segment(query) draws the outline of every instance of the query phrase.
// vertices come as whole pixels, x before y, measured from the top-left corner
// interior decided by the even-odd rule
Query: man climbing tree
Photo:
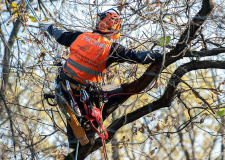
[[[89,108],[85,109],[85,106],[89,107],[90,104],[85,98],[83,104],[79,102],[79,98],[74,98],[78,95],[85,95],[88,91],[87,97],[90,97],[90,102],[96,102],[96,99],[91,97],[99,97],[99,93],[107,92],[107,97],[111,97],[109,101],[120,98],[117,96],[111,96],[118,93],[125,93],[122,87],[114,85],[102,86],[100,87],[98,83],[103,77],[110,65],[115,62],[124,63],[122,62],[145,64],[157,61],[161,59],[162,55],[159,51],[146,50],[136,51],[138,50],[129,49],[117,43],[109,41],[112,39],[118,39],[121,35],[120,31],[122,26],[122,20],[118,13],[114,10],[111,11],[107,11],[99,14],[99,20],[94,31],[92,32],[69,32],[61,29],[54,24],[44,23],[45,22],[40,23],[40,27],[43,32],[47,31],[51,35],[62,45],[70,47],[70,55],[66,62],[60,70],[59,79],[62,83],[64,95],[71,103],[71,107],[74,107],[74,111],[78,118],[84,115],[88,115],[82,124],[86,131],[89,130],[85,121],[90,120],[90,117],[95,118],[102,130],[104,130],[99,122],[101,119],[101,112],[97,109]],[[79,138],[78,129],[71,129],[75,126],[68,122],[67,128],[67,132],[69,143],[69,147],[75,149],[78,138],[80,142],[83,146],[88,143],[87,137]],[[98,133],[101,138],[107,139],[107,133],[106,130],[103,137],[102,133]],[[101,101],[97,100],[96,105],[99,109]],[[74,104],[78,103],[78,107]],[[157,73],[158,69],[155,70]],[[69,95],[65,93],[69,93]]]
[[[65,30],[75,29],[85,31],[96,26],[95,13],[106,6],[116,8],[123,13],[123,33],[125,37],[121,36],[119,43],[127,47],[142,51],[143,45],[152,50],[162,46],[164,55],[162,65],[164,70],[160,75],[156,87],[149,91],[155,79],[155,75],[150,73],[155,66],[160,64],[159,61],[146,65],[121,63],[112,66],[99,83],[103,85],[112,83],[121,85],[121,92],[127,93],[113,101],[114,96],[108,95],[109,99],[103,99],[105,104],[102,114],[104,125],[108,132],[107,151],[109,159],[162,159],[224,159],[225,154],[224,104],[225,100],[224,95],[224,71],[225,67],[224,56],[225,51],[224,12],[225,4],[220,1],[206,0],[198,1],[151,1],[147,0],[141,1],[71,1],[38,1],[26,0],[26,6],[23,0],[17,1],[6,1],[0,6],[1,24],[0,34],[1,40],[1,56],[2,82],[0,96],[1,123],[0,156],[3,159],[52,159],[57,159],[76,154],[77,148],[69,155],[64,130],[66,123],[64,123],[65,116],[55,107],[47,107],[42,95],[47,92],[53,92],[53,83],[57,67],[52,65],[52,57],[56,52],[52,47],[53,41],[48,40],[37,32],[37,18],[46,21],[51,17],[59,26],[63,26]],[[83,129],[86,139],[78,134],[80,145],[78,151],[78,159],[103,159],[101,135],[106,138],[104,130],[97,130],[100,135],[93,136],[94,132],[86,118],[79,115],[87,116],[83,104],[87,91],[90,99],[93,91],[101,91],[82,83],[77,83],[83,95],[80,103],[80,92],[73,88],[77,86],[71,84],[72,79],[67,78],[63,84],[57,81],[56,90],[58,97],[63,96],[68,99],[68,105],[79,103],[79,109],[72,105],[77,110],[70,112],[62,99],[63,109],[69,124],[76,118],[78,123],[70,126]],[[91,69],[92,61],[97,60],[91,56],[83,56],[77,57],[83,60],[82,66]],[[85,44],[103,47],[92,36],[88,39],[84,38]],[[102,115],[98,114],[99,121],[94,117],[93,125],[97,127]],[[66,47],[61,47],[56,51],[60,54],[64,53]],[[84,52],[90,49],[80,45],[79,49]],[[75,103],[70,95],[71,87],[75,96]],[[60,78],[64,72],[60,66]],[[99,113],[100,105],[92,107],[99,107],[95,111]],[[60,83],[63,94],[59,93]],[[132,40],[126,37],[133,35]],[[141,93],[135,96],[131,93]],[[111,53],[115,58],[118,55]],[[111,58],[108,54],[107,61]],[[89,61],[85,58],[93,59]]]

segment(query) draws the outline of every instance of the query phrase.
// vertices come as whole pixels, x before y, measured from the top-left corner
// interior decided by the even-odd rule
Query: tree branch
[[[14,24],[14,26],[9,39],[7,45],[5,45],[5,53],[3,59],[3,70],[2,68],[3,75],[3,79],[4,85],[7,85],[8,84],[8,80],[10,71],[9,63],[10,61],[11,49],[15,41],[15,39],[20,28],[22,24],[18,18]]]
[[[178,56],[175,56],[178,54],[186,50],[187,46],[194,38],[197,32],[201,25],[205,22],[207,18],[210,14],[213,8],[213,4],[211,0],[203,0],[202,7],[200,11],[198,12],[190,23],[190,28],[188,28],[184,31],[179,40],[176,46],[173,50],[166,54],[166,61],[164,67],[166,67],[178,60],[184,56],[183,54]],[[137,92],[141,91],[147,87],[153,80],[156,77],[153,75],[148,73],[153,73],[152,70],[153,69],[159,64],[157,63],[152,63],[145,72],[142,77],[132,83],[128,84],[123,84],[122,86],[126,92]]]
[[[134,111],[114,121],[107,129],[107,130],[109,134],[109,138],[108,140],[110,141],[118,129],[125,125],[134,121],[154,111],[165,107],[169,107],[176,94],[175,93],[176,88],[179,83],[182,82],[181,78],[187,73],[194,70],[211,68],[224,69],[225,69],[225,62],[221,61],[193,61],[183,65],[176,69],[176,70],[173,75],[169,81],[168,85],[162,97],[155,101],[146,105],[145,106]],[[96,139],[95,145],[92,151],[94,151],[98,149],[101,145],[100,139]]]
[[[188,28],[184,31],[179,40],[175,49],[166,54],[166,61],[163,67],[167,68],[166,67],[175,62],[184,56],[183,54],[178,56],[174,56],[182,52],[184,52],[184,54],[187,47],[187,43],[189,44],[194,38],[197,32],[200,27],[206,20],[212,11],[213,7],[213,3],[212,0],[203,0],[202,7],[200,11],[198,12],[190,23],[190,28]],[[135,81],[131,83],[127,83],[121,85],[125,92],[130,93],[136,93],[141,91],[145,89],[155,78],[155,77],[159,71],[158,66],[159,68],[159,61],[158,63],[154,62],[155,63],[152,63],[141,77]],[[110,102],[106,104],[106,108],[110,108],[108,110],[104,110],[104,117],[106,117],[111,114],[114,110],[118,108],[119,104],[120,104],[126,101],[130,96],[124,96],[117,99],[119,100],[116,101],[110,101]]]
[[[0,100],[4,101],[3,102],[8,115],[8,117],[10,124],[10,128],[12,136],[13,145],[14,149],[14,157],[16,160],[16,155],[15,153],[16,149],[15,151],[16,147],[16,145],[17,141],[16,143],[13,127],[13,123],[11,114],[11,110],[9,108],[6,103],[5,98],[1,91],[0,92]]]
[[[190,52],[192,51],[187,51],[184,56],[185,57],[202,57],[211,56],[215,56],[221,53],[225,53],[225,48],[215,48],[211,50],[198,51],[194,51]]]

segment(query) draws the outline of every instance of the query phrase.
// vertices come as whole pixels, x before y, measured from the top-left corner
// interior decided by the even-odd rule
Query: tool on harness
[[[63,112],[67,119],[71,127],[76,138],[78,139],[82,146],[83,146],[90,142],[89,141],[83,128],[80,124],[75,114],[73,109],[72,108],[68,102],[67,104],[67,100],[64,96],[62,92],[62,85],[61,80],[57,75],[57,78],[55,80],[55,89],[56,95],[55,102],[56,100],[58,104],[62,112]],[[68,90],[72,90],[68,85],[67,86]],[[75,101],[73,103],[74,105],[76,101]],[[75,100],[75,98],[73,99]],[[72,94],[73,96],[73,93]]]
[[[80,99],[83,103],[84,108],[86,113],[87,114],[83,116],[89,121],[92,128],[99,136],[101,138],[104,140],[107,140],[108,138],[108,134],[106,130],[101,121],[102,119],[102,111],[104,106],[104,102],[101,108],[101,110],[97,108],[92,105],[89,99],[89,96],[87,92],[85,91],[87,90],[81,90],[80,95]],[[100,131],[97,129],[93,122],[94,121],[96,121],[100,128]]]
[[[71,88],[68,80],[66,80],[66,88],[68,92],[70,97],[70,101],[72,109],[76,112],[74,113],[79,117],[81,117],[82,116],[79,108],[74,96],[73,92]]]
[[[102,124],[102,112],[105,102],[109,101],[108,100],[107,94],[100,89],[102,88],[96,88],[100,90],[97,90],[97,92],[95,87],[95,92],[92,92],[91,95],[95,98],[93,99],[94,101],[97,96],[99,99],[99,106],[103,106],[101,108],[101,112],[98,108],[94,107],[93,106],[91,102],[90,103],[88,92],[87,94],[86,90],[81,90],[80,93],[80,100],[83,101],[83,105],[85,109],[87,115],[84,116],[89,122],[92,128],[99,136],[102,140],[102,145],[103,147],[105,160],[108,159],[105,147],[105,141],[103,141],[108,139],[108,134],[106,130]],[[95,121],[96,121],[100,128],[100,131],[97,129],[93,123]]]
[[[95,87],[89,86],[88,90],[92,92],[90,96],[84,88],[80,88],[78,84],[74,84],[79,87],[74,90],[71,87],[71,85],[72,79],[67,80],[59,66],[58,71],[58,75],[54,82],[55,89],[55,93],[54,104],[57,103],[60,107],[61,110],[66,117],[72,129],[75,136],[79,141],[81,145],[85,145],[89,142],[86,136],[86,134],[84,130],[86,125],[90,125],[89,129],[93,129],[99,136],[101,138],[104,140],[108,139],[108,134],[102,123],[102,111],[105,103],[108,101],[107,94],[98,87]],[[86,115],[82,115],[79,107],[74,95],[74,91],[76,94],[80,93],[80,101],[83,102],[83,105]],[[81,125],[77,119],[77,117],[82,117],[86,119],[86,123],[84,120],[84,125]],[[93,104],[92,105],[94,98],[98,98],[98,107],[100,108],[95,107],[97,103]],[[63,97],[66,96],[63,94],[68,94],[67,98]],[[99,125],[100,129],[96,129],[98,128]],[[62,90],[64,91],[66,92],[62,92]],[[90,101],[90,97],[91,95],[91,99]],[[70,103],[67,102],[69,101]]]
[[[55,93],[54,103],[59,104],[60,104],[60,107],[62,108],[60,108],[62,112],[65,116],[67,120],[71,120],[71,118],[67,112],[67,111],[64,106],[65,103],[66,105],[66,101],[61,90],[61,83],[60,85],[59,80],[57,77],[54,81]]]
[[[54,103],[50,103],[51,106],[58,104],[59,108],[66,118],[73,131],[73,133],[77,139],[78,139],[82,146],[83,146],[89,143],[89,141],[83,128],[80,124],[72,108],[68,102],[68,98],[69,97],[65,98],[64,92],[61,91],[64,90],[62,87],[63,84],[59,76],[59,72],[60,68],[58,68],[58,75],[55,79],[54,81],[55,95],[45,94],[44,96],[49,104],[48,99],[53,99],[54,97]],[[72,90],[67,84],[67,87],[69,91]],[[76,100],[72,103],[75,104]],[[81,123],[81,119],[80,117],[80,121]]]
[[[85,91],[87,90],[81,90],[81,102],[85,102],[82,100],[85,100],[87,105],[86,104],[87,108],[87,115],[91,115],[89,116],[94,117],[100,120],[101,118],[101,111],[97,108],[92,106],[91,102],[89,100],[89,96],[87,92]]]

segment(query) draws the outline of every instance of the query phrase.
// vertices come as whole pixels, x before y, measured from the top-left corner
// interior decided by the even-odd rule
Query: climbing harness
[[[64,114],[67,119],[68,122],[72,128],[73,132],[75,136],[79,141],[82,144],[80,145],[85,145],[90,142],[89,141],[86,136],[86,134],[83,128],[80,124],[78,120],[77,119],[76,114],[72,108],[68,102],[67,104],[67,100],[68,99],[64,98],[64,95],[62,91],[62,84],[58,76],[56,80],[55,80],[57,84],[55,90],[55,102],[56,100],[61,110]],[[76,104],[76,101],[74,101],[73,104]],[[70,115],[67,115],[68,114]]]
[[[74,87],[76,91],[79,91],[80,95],[79,94],[80,100],[83,104],[83,110],[84,108],[86,114],[84,115],[82,115],[72,89],[71,90],[70,84],[74,84],[76,86],[75,82],[71,78],[67,77],[64,77],[67,75],[64,73],[65,72],[61,70],[58,74],[60,74],[60,80],[58,76],[58,81],[61,81],[62,86],[64,84],[66,85],[67,93],[69,96],[69,98],[72,110],[75,110],[75,113],[74,113],[77,117],[81,117],[86,119],[90,124],[92,128],[99,136],[100,137],[105,140],[108,139],[108,134],[101,121],[102,121],[102,113],[104,106],[105,102],[107,102],[107,94],[99,89],[98,88],[99,93],[96,91],[93,92],[92,97],[93,101],[94,101],[97,96],[99,98],[98,102],[99,102],[98,106],[101,106],[101,111],[100,109],[96,107],[94,107],[98,105],[93,106],[94,102],[91,102],[89,94],[87,92],[84,87],[79,86],[75,87]],[[100,132],[97,128],[94,123],[97,122],[97,124],[100,128]],[[89,86],[89,89],[94,87]],[[74,83],[69,83],[73,81]],[[72,126],[71,126],[72,128],[74,127]],[[91,89],[94,90],[96,89]]]
[[[85,123],[89,122],[92,128],[99,136],[101,138],[104,140],[108,139],[108,134],[105,128],[102,123],[102,113],[104,106],[104,105],[107,101],[107,94],[103,92],[103,93],[94,94],[91,96],[100,98],[99,99],[99,106],[101,106],[101,109],[98,108],[94,106],[90,100],[90,96],[89,95],[85,89],[77,86],[78,87],[72,87],[74,88],[80,92],[80,100],[83,104],[83,108],[84,108],[86,114],[82,115],[72,89],[70,84],[70,80],[65,79],[65,74],[63,74],[63,71],[57,73],[61,75],[59,76],[55,79],[55,96],[48,96],[50,95],[45,94],[45,98],[46,98],[48,103],[53,106],[57,103],[60,107],[61,110],[68,120],[71,120],[71,117],[77,121],[76,117],[85,118],[87,121]],[[74,132],[78,132],[76,126],[72,125],[71,126]],[[49,98],[53,98],[54,97],[54,104],[49,103]],[[65,98],[63,93],[62,90],[67,93],[68,97],[67,99]],[[100,130],[97,129],[98,127],[96,127],[96,123],[100,128]],[[80,139],[75,135],[78,133],[74,133],[76,138]],[[71,112],[73,115],[75,116],[71,116]],[[66,103],[68,101],[71,103]],[[62,87],[65,86],[67,87]]]

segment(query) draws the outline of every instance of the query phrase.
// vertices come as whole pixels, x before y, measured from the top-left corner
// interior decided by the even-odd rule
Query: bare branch
[[[169,81],[167,88],[164,93],[162,97],[155,101],[126,115],[114,121],[107,129],[109,133],[109,141],[113,137],[117,130],[126,124],[130,123],[152,112],[161,108],[168,107],[169,107],[176,94],[175,93],[176,88],[179,83],[182,82],[181,78],[187,73],[194,70],[201,69],[214,68],[221,69],[225,69],[225,62],[221,61],[193,61],[178,67]],[[95,146],[92,151],[94,151],[100,147],[101,143],[97,139],[96,142]],[[125,120],[126,117],[126,122]]]

